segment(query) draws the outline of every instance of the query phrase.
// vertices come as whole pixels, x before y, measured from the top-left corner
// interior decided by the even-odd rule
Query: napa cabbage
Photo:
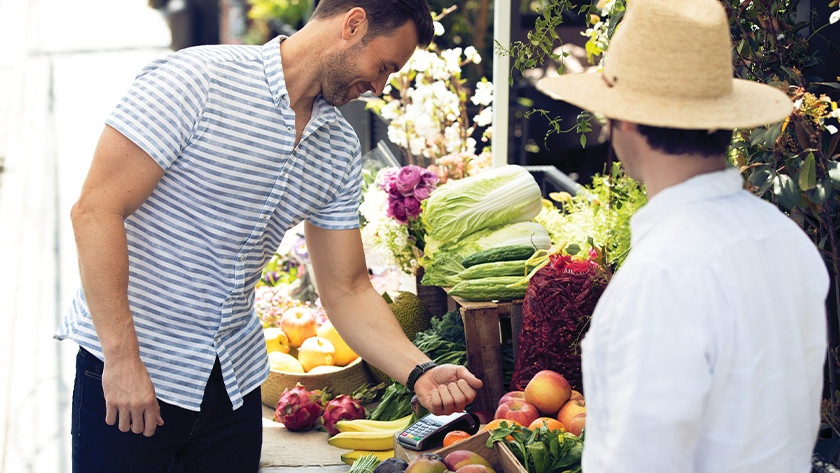
[[[538,214],[542,206],[541,190],[535,179],[525,168],[515,165],[506,165],[477,175],[450,182],[436,189],[426,201],[422,217],[424,225],[428,233],[427,239],[439,242],[453,242],[482,230],[512,223],[529,221]]]

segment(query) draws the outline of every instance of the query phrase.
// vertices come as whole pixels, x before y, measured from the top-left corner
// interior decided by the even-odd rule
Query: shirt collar
[[[265,74],[275,106],[279,108],[288,108],[290,104],[283,71],[281,58],[280,43],[288,37],[283,35],[279,35],[262,46],[262,52]],[[315,100],[313,107],[313,117],[322,116],[326,122],[334,122],[337,118],[337,111],[335,107],[330,105],[319,95]]]
[[[631,245],[636,246],[641,239],[659,222],[665,218],[676,209],[697,202],[710,200],[735,194],[743,189],[743,179],[739,171],[733,167],[725,170],[698,175],[683,182],[665,189],[657,194],[631,218]]]

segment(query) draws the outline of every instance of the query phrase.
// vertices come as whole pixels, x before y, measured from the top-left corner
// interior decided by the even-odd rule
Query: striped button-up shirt
[[[263,267],[276,250],[285,232],[303,220],[326,229],[357,229],[361,179],[360,148],[357,135],[336,109],[319,97],[313,105],[312,117],[295,148],[295,118],[285,86],[278,37],[263,46],[199,46],[168,55],[145,68],[105,122],[143,148],[166,172],[145,203],[124,221],[128,240],[129,266],[128,296],[142,358],[161,401],[198,411],[215,358],[219,358],[225,383],[234,408],[241,406],[243,396],[257,388],[265,379],[269,369],[261,325],[253,309],[254,291]],[[80,288],[55,337],[72,340],[104,360],[83,292]]]

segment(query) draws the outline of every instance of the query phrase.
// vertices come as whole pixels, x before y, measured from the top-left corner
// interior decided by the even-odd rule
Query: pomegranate
[[[339,433],[336,424],[339,420],[344,420],[365,419],[365,410],[359,402],[343,394],[336,397],[327,403],[322,416],[323,425],[331,435],[335,435]]]
[[[279,400],[275,410],[275,420],[283,424],[289,431],[300,431],[307,430],[313,427],[319,419],[323,409],[319,402],[320,398],[319,394],[306,390],[299,382],[295,387],[290,390],[285,390]]]

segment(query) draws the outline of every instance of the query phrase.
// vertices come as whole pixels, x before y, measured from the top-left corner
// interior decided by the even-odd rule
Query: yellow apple
[[[551,370],[542,370],[535,374],[526,386],[524,390],[526,403],[527,402],[535,406],[542,415],[554,416],[559,410],[571,397],[571,388],[568,382],[563,376],[556,372]]]
[[[276,351],[289,354],[290,350],[290,346],[288,338],[281,328],[277,327],[270,327],[262,329],[266,342],[266,346],[269,353]]]
[[[303,341],[298,351],[298,359],[306,373],[317,366],[330,365],[334,365],[334,359],[335,349],[331,343],[326,339],[322,337],[315,336],[310,337]]]
[[[304,307],[293,307],[286,310],[283,314],[280,320],[280,327],[287,336],[289,340],[291,347],[300,347],[304,340],[317,334],[317,319],[312,311]]]
[[[358,356],[342,339],[330,321],[327,321],[317,329],[317,336],[324,338],[331,342],[335,350],[335,366],[346,366],[358,358]]]

